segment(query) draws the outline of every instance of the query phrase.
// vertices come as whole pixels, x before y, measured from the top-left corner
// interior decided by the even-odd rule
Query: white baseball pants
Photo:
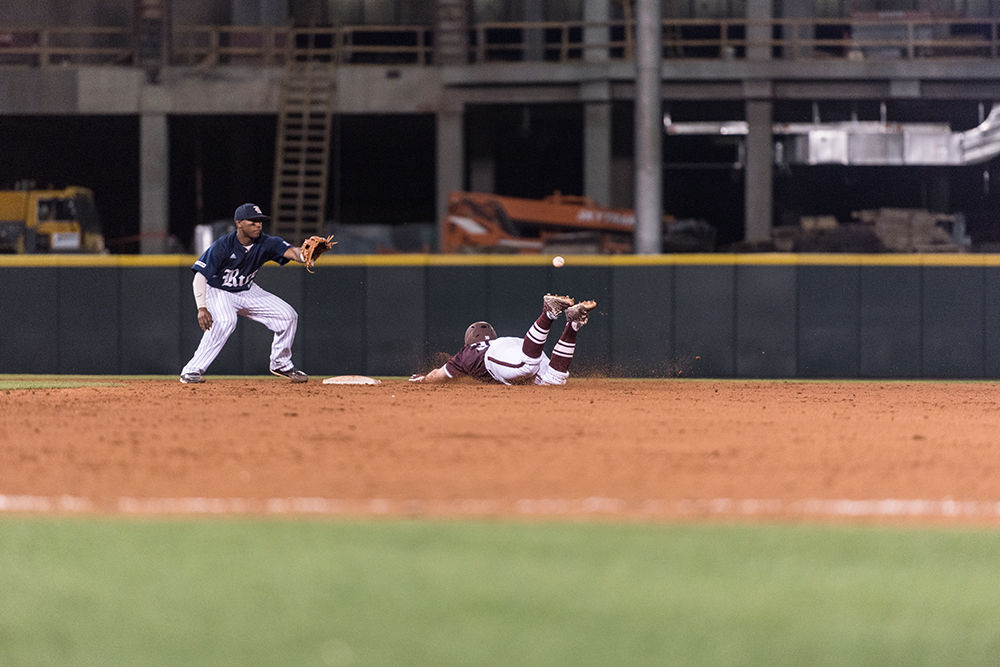
[[[181,372],[204,374],[221,351],[237,324],[238,316],[243,316],[262,324],[274,333],[270,354],[270,369],[286,370],[292,367],[291,350],[297,328],[298,314],[288,303],[254,284],[246,291],[231,292],[206,285],[206,305],[213,319],[211,328],[205,331],[196,352]]]
[[[490,343],[485,355],[485,367],[493,378],[504,384],[509,384],[523,378],[533,376],[534,385],[565,385],[570,373],[553,370],[549,364],[549,357],[544,352],[537,358],[529,357],[522,352],[523,339],[511,337],[500,337]]]

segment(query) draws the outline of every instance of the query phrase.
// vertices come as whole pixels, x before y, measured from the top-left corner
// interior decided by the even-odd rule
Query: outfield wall
[[[256,282],[290,302],[301,315],[293,359],[303,370],[318,377],[336,374],[404,375],[436,365],[460,347],[463,331],[472,320],[489,319],[502,335],[522,336],[539,311],[542,294],[550,292],[597,300],[599,308],[578,340],[574,372],[636,376],[858,378],[1000,378],[1000,255],[884,255],[708,254],[647,256],[570,256],[566,266],[557,270],[543,257],[418,255],[324,256],[312,276],[300,265],[266,265]],[[0,373],[177,374],[200,340],[191,290],[190,256],[24,256],[0,256]],[[207,374],[266,374],[271,333],[262,326],[244,319]]]

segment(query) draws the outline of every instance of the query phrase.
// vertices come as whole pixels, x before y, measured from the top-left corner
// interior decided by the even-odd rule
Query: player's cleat
[[[191,373],[182,373],[180,376],[180,382],[187,384],[200,383],[205,382],[200,373],[193,372]]]
[[[596,301],[588,300],[576,304],[566,309],[565,314],[567,320],[575,324],[574,328],[578,329],[587,323],[589,318],[589,312],[597,306]]]
[[[547,294],[543,297],[543,307],[546,313],[548,313],[552,319],[556,319],[561,314],[568,308],[574,305],[574,300],[567,296],[563,296]]]
[[[295,383],[302,383],[308,381],[308,375],[300,370],[296,369],[293,367],[286,370],[270,369],[270,372],[275,375],[280,377],[284,377]]]

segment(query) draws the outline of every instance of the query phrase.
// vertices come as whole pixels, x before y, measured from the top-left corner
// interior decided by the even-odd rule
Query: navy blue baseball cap
[[[252,203],[244,203],[235,209],[234,218],[234,222],[242,220],[265,221],[269,221],[270,217],[264,214],[260,206]]]

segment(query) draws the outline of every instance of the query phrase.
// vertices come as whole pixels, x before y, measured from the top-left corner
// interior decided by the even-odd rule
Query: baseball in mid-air
[[[565,263],[564,257],[556,255],[558,256],[553,257],[552,262],[553,267],[562,267]]]

